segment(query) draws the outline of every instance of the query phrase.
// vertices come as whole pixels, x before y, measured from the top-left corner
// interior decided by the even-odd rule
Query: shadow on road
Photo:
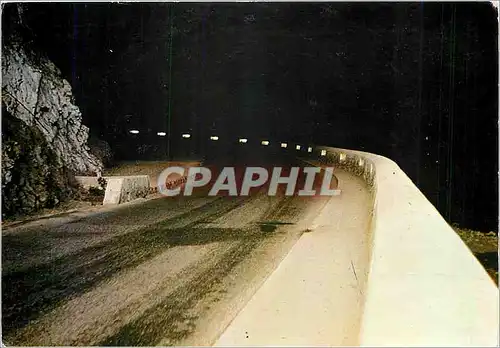
[[[94,246],[86,248],[74,254],[66,255],[50,262],[7,274],[2,275],[3,333],[8,334],[13,330],[24,326],[30,321],[55,307],[63,300],[83,293],[118,272],[138,265],[171,247],[182,245],[195,245],[242,239],[257,234],[264,238],[258,229],[201,228],[196,225],[212,221],[241,205],[240,199],[220,199],[175,217],[112,239]],[[33,240],[29,241],[24,238],[18,239],[12,236],[3,239],[3,248],[21,250],[30,245],[44,248],[39,239],[32,235]],[[173,225],[187,219],[190,223],[180,228],[172,228]]]

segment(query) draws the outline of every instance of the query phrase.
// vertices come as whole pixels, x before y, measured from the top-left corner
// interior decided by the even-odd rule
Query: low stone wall
[[[103,204],[120,204],[138,198],[145,197],[149,194],[155,194],[159,193],[157,180],[162,171],[169,166],[177,166],[184,167],[186,171],[192,167],[199,167],[201,162],[173,162],[169,163],[165,162],[164,166],[159,167],[157,162],[150,162],[146,165],[142,163],[138,165],[138,168],[132,167],[128,172],[137,173],[145,173],[142,175],[110,175],[102,176],[106,181],[106,189]],[[75,178],[78,184],[86,190],[92,187],[97,188],[101,187],[97,176],[76,176]],[[181,177],[177,175],[173,174],[164,183],[169,186],[184,184],[187,179],[186,175]]]
[[[86,190],[87,190],[92,187],[98,188],[100,186],[98,182],[98,177],[96,176],[75,176],[76,181],[80,186]],[[106,179],[110,177],[102,177]]]
[[[112,204],[119,204],[131,201],[138,198],[144,198],[148,195],[150,186],[149,177],[148,175],[139,175],[135,176],[111,177],[106,178],[107,182],[103,205]]]
[[[499,321],[498,312],[498,289],[482,266],[445,220],[396,163],[385,157],[358,151],[318,146],[313,156],[324,163],[332,164],[364,178],[373,192],[373,213],[371,227],[371,257],[361,330],[359,340],[363,346],[497,346]]]

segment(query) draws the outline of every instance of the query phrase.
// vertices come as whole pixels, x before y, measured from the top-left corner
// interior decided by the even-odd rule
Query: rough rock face
[[[67,81],[63,79],[59,70],[52,62],[45,57],[26,50],[22,44],[14,42],[4,46],[2,53],[2,218],[28,214],[43,208],[50,208],[67,199],[75,193],[76,182],[73,175],[78,174],[94,175],[102,171],[102,161],[90,153],[87,143],[89,129],[83,125],[80,111],[74,104],[71,87]]]
[[[102,162],[104,166],[108,166],[112,165],[113,152],[109,144],[105,141],[95,136],[90,135],[87,142],[90,149],[91,154],[95,156]]]
[[[54,206],[70,197],[74,192],[75,185],[69,172],[58,160],[56,155],[47,142],[44,136],[36,127],[27,125],[22,121],[10,115],[4,105],[2,109],[2,217],[8,217],[30,213],[39,209]]]
[[[55,161],[59,161],[70,170],[78,174],[94,175],[102,170],[102,162],[91,153],[87,143],[89,129],[82,124],[81,112],[74,103],[71,87],[67,81],[63,79],[59,70],[53,63],[44,56],[38,57],[26,51],[21,44],[14,43],[3,47],[2,64],[2,101],[9,113],[29,126],[37,128],[44,137],[56,156]]]

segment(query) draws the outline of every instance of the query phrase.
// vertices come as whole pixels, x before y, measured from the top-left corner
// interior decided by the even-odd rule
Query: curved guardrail
[[[373,193],[373,210],[371,226],[371,257],[359,341],[361,346],[498,346],[499,310],[499,290],[469,249],[439,213],[395,162],[382,156],[364,152],[319,146],[313,154],[321,161],[347,170],[364,178]]]

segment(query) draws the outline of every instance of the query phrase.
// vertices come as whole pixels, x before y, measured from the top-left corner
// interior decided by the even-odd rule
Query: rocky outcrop
[[[87,144],[89,129],[82,122],[82,114],[74,103],[70,84],[62,78],[61,73],[57,67],[46,57],[34,54],[24,48],[21,43],[13,43],[3,47],[2,62],[2,102],[8,112],[14,117],[22,121],[28,126],[39,130],[54,154],[56,162],[65,166],[71,171],[79,174],[94,175],[102,170],[102,162],[92,154]]]
[[[82,114],[74,103],[71,87],[63,78],[60,71],[46,56],[37,53],[26,47],[31,47],[29,43],[21,34],[23,29],[21,20],[13,20],[9,16],[8,24],[18,25],[16,31],[10,31],[2,48],[2,217],[7,218],[29,214],[43,208],[50,208],[71,197],[77,192],[77,184],[74,178],[74,174],[97,175],[102,171],[102,161],[91,153],[87,142],[90,130],[82,123]]]
[[[90,152],[95,156],[102,162],[104,166],[111,166],[112,164],[114,154],[108,142],[105,141],[91,134],[88,140],[88,145],[90,148]]]
[[[50,208],[67,199],[75,192],[76,183],[67,169],[61,164],[53,150],[48,144],[44,136],[36,127],[28,125],[21,120],[14,117],[7,111],[4,104],[2,108],[2,217],[13,217],[27,214],[43,208]]]

